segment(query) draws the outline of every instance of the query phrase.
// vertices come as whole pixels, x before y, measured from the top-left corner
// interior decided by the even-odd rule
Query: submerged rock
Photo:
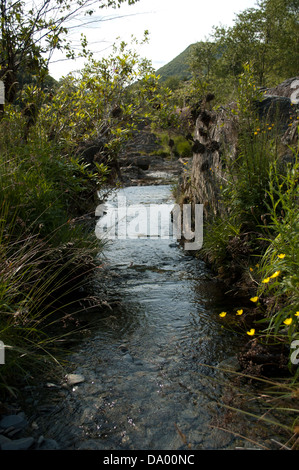
[[[7,432],[12,429],[15,430],[19,431],[23,429],[28,425],[28,421],[26,420],[24,414],[22,413],[18,413],[20,414],[14,414],[5,416],[1,419],[0,424],[0,431],[1,429],[5,432]]]

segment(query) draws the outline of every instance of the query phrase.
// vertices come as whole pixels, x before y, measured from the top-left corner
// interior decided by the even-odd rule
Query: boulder
[[[224,216],[226,210],[220,200],[221,185],[225,184],[226,174],[226,159],[235,159],[238,147],[238,119],[234,110],[235,102],[225,106],[219,107],[217,111],[203,109],[199,110],[195,126],[191,175],[189,172],[183,177],[180,189],[185,202],[191,201],[195,204],[203,204],[205,218],[216,216]],[[292,161],[293,155],[290,149],[298,140],[297,128],[298,124],[299,100],[299,77],[294,77],[273,88],[264,90],[263,99],[255,104],[260,118],[270,124],[276,123],[279,132],[282,145],[281,152],[282,161]]]

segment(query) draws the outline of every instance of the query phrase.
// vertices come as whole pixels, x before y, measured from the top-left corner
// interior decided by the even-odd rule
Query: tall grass
[[[299,340],[299,223],[298,204],[299,198],[298,177],[299,163],[297,150],[294,154],[295,160],[293,164],[289,164],[283,174],[278,169],[276,164],[272,166],[269,176],[270,181],[268,194],[269,198],[268,208],[269,220],[267,227],[271,236],[266,239],[268,247],[261,257],[259,273],[259,282],[257,293],[259,299],[266,298],[271,300],[266,303],[265,313],[266,319],[262,322],[267,324],[264,332],[268,338],[287,342],[290,348],[290,356],[292,352],[291,347],[292,343]],[[294,371],[296,377],[299,376],[299,369],[290,360],[290,369]]]
[[[54,353],[64,333],[61,330],[61,319],[80,311],[83,307],[78,304],[80,290],[85,289],[84,295],[88,296],[87,284],[96,266],[95,255],[104,247],[88,225],[88,211],[94,215],[96,189],[99,189],[97,175],[64,148],[64,153],[59,143],[46,138],[42,128],[33,126],[24,139],[26,121],[20,109],[16,106],[7,105],[0,126],[0,335],[0,339],[5,345],[5,364],[0,366],[0,392],[12,391],[20,379],[27,376],[47,358],[55,361],[56,357]]]

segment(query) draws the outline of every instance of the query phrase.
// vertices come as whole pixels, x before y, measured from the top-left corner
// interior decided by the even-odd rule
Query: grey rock
[[[210,118],[209,123],[206,122],[202,112],[198,115],[194,131],[194,140],[197,144],[194,149],[191,172],[184,173],[180,182],[181,192],[184,196],[186,201],[200,201],[203,205],[204,215],[207,219],[217,216],[221,217],[226,216],[226,209],[221,196],[221,188],[227,178],[227,161],[234,162],[238,155],[239,133],[238,119],[232,114],[235,104],[231,103],[225,107],[221,106],[217,111],[209,111]],[[298,142],[297,123],[290,127],[290,116],[296,112],[296,108],[291,101],[291,97],[296,89],[296,82],[299,77],[292,77],[274,88],[265,90],[266,93],[261,101],[256,102],[256,109],[263,121],[277,124],[277,136],[289,155],[288,159],[292,159],[292,154],[288,152],[290,146],[295,148]]]
[[[20,433],[21,429],[16,429],[12,427],[13,428],[9,428],[5,431],[5,435],[7,435],[7,437],[12,438],[17,434]]]
[[[83,375],[79,374],[68,374],[66,377],[68,386],[69,385],[73,385],[81,383],[85,381],[85,377]]]
[[[0,434],[0,449],[2,449],[2,446],[6,444],[11,442],[11,439],[8,438],[3,435]]]
[[[13,415],[8,415],[3,417],[0,422],[0,428],[6,430],[10,429],[10,431],[15,430],[21,430],[28,426],[28,422],[25,418],[23,413],[19,413],[21,414]]]

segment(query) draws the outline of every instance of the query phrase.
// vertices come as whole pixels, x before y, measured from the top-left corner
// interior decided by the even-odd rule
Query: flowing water
[[[38,407],[40,415],[38,425],[45,435],[56,440],[62,449],[132,449],[136,450],[223,449],[235,448],[236,442],[232,434],[221,432],[214,425],[223,411],[219,404],[229,388],[229,378],[214,368],[222,361],[235,354],[240,344],[238,337],[225,329],[219,315],[224,308],[225,299],[217,281],[210,275],[204,263],[184,251],[173,239],[165,237],[147,237],[140,234],[136,238],[111,240],[106,250],[104,261],[111,276],[111,287],[114,302],[118,302],[116,307],[105,315],[99,328],[78,347],[71,357],[70,372],[83,375],[85,380],[68,388],[51,389]],[[128,204],[142,205],[157,204],[167,205],[172,202],[170,185],[130,187],[120,190]],[[108,214],[116,208],[116,194],[107,201]],[[95,281],[101,288],[101,278]]]

